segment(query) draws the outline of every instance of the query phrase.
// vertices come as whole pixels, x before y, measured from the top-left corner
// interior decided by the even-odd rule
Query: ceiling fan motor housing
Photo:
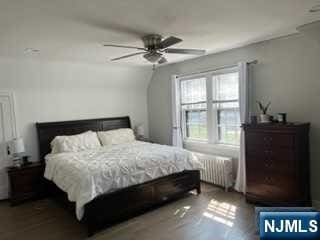
[[[158,34],[149,34],[151,35],[147,35],[142,38],[142,39],[144,43],[145,48],[147,48],[149,50],[157,50],[161,48],[159,47],[162,40],[162,36]]]

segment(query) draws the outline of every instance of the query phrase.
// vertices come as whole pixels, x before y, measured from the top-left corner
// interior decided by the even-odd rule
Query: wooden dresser
[[[309,164],[309,123],[299,123],[294,124],[246,124],[242,126],[245,132],[246,154],[246,165],[247,187],[246,198],[248,202],[259,203],[264,205],[277,206],[305,206],[310,204]]]

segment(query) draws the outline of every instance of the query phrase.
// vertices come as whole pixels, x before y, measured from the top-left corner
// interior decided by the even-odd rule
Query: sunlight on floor
[[[234,226],[233,225],[233,221],[235,218],[235,216],[237,208],[236,206],[225,202],[220,202],[216,200],[212,199],[208,205],[207,209],[206,210],[203,214],[204,217],[209,218],[215,221],[226,225],[230,227]]]
[[[180,218],[183,218],[187,212],[191,209],[191,206],[185,206],[181,208],[180,208],[175,211],[174,215],[179,215]]]
[[[215,216],[213,214],[206,212],[204,212],[203,215],[204,216],[211,219],[215,221],[226,225],[230,227],[234,226],[233,225],[233,222],[231,221],[229,221],[221,217]]]

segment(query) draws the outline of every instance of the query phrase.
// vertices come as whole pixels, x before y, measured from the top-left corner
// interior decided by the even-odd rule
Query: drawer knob
[[[267,154],[271,154],[270,155],[274,152],[271,150],[265,150],[266,155]]]
[[[266,162],[265,165],[266,168],[271,168],[272,166],[272,162]]]
[[[270,177],[265,177],[265,182],[267,183],[271,183],[272,182],[272,178]]]
[[[270,142],[274,139],[271,137],[263,137],[263,140],[266,142]]]

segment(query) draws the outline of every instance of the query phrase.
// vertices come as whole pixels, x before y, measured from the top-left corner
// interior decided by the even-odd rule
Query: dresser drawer
[[[271,201],[280,202],[278,201],[286,202],[294,199],[299,196],[300,192],[297,179],[294,175],[289,174],[283,175],[285,174],[276,174],[265,171],[257,171],[255,175],[249,174],[247,177],[247,194],[254,195],[266,201]]]
[[[297,170],[295,158],[295,153],[293,150],[285,148],[275,148],[273,149],[268,151],[264,163],[263,163],[266,170],[276,174],[294,174]]]
[[[276,147],[293,148],[295,144],[295,137],[293,134],[275,133],[255,132],[249,132],[247,133],[246,134],[246,143],[248,148],[257,147],[255,146],[260,146],[264,148]]]
[[[247,151],[246,154],[246,165],[247,171],[253,171],[261,169],[262,171],[265,167],[265,164],[263,164],[267,161],[267,157],[269,157],[262,151],[258,149],[252,149],[254,150]]]

